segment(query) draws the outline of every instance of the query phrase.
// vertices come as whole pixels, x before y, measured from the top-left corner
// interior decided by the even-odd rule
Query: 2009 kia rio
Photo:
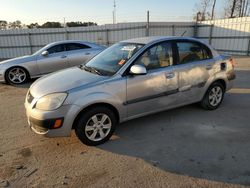
[[[132,119],[165,110],[189,104],[199,102],[203,108],[210,110],[218,108],[223,99],[224,93],[232,87],[232,80],[235,79],[234,68],[234,61],[231,57],[219,55],[213,48],[199,40],[193,38],[175,37],[148,37],[144,38],[132,39],[120,42],[108,48],[95,57],[86,64],[79,67],[71,68],[54,73],[41,78],[32,84],[26,98],[25,104],[28,121],[31,128],[34,132],[49,137],[66,136],[70,136],[72,129],[75,129],[76,135],[84,144],[91,145],[97,145],[109,140],[113,133],[117,124]]]

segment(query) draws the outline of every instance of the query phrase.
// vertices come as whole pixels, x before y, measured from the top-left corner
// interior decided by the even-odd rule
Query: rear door
[[[126,101],[128,117],[133,117],[142,115],[148,113],[152,112],[159,111],[169,106],[178,104],[178,100],[175,96],[178,90],[178,74],[174,70],[172,66],[173,64],[172,45],[168,42],[165,42],[155,45],[144,52],[133,64],[139,64],[145,66],[148,71],[146,75],[139,75],[135,76],[131,75],[127,75],[127,101]]]
[[[179,73],[178,74],[179,85],[180,99],[182,103],[189,103],[194,102],[200,99],[204,92],[204,87],[210,76],[212,68],[215,62],[212,58],[212,55],[209,49],[204,45],[198,42],[194,41],[182,40],[178,40],[180,41],[175,41],[174,46],[177,55],[176,59],[177,64],[174,66],[174,70]]]
[[[65,45],[63,44],[58,44],[47,49],[47,50],[49,54],[46,56],[39,55],[37,60],[37,64],[39,68],[40,72],[40,74],[45,74],[56,71],[61,69],[68,68],[69,66],[67,58],[67,53],[65,49]]]
[[[95,55],[95,50],[89,46],[84,44],[78,43],[69,43],[67,44],[66,45],[66,49],[68,53],[68,61],[70,66],[77,66],[85,63]]]

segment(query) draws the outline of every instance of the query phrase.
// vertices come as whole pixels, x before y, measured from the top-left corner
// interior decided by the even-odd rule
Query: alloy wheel
[[[8,78],[11,82],[15,84],[19,84],[24,82],[26,80],[27,76],[26,72],[21,68],[17,68],[19,67],[11,69],[8,73]]]
[[[110,118],[108,115],[101,113],[100,114],[96,114],[91,117],[87,122],[86,126],[85,127],[85,133],[88,139],[92,141],[100,141],[104,139],[109,133],[111,129],[112,125],[112,123]]]
[[[221,101],[223,97],[223,92],[221,87],[217,86],[216,86],[212,88],[209,94],[209,104],[214,107],[220,104]]]

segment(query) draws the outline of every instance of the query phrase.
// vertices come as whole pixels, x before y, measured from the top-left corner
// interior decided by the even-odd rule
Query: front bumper
[[[5,78],[4,73],[5,75],[5,70],[1,69],[0,70],[0,82],[5,82]]]
[[[28,118],[28,122],[32,130],[38,134],[45,134],[51,129],[57,129],[62,127],[64,119],[62,116],[62,118],[48,119],[44,120],[40,120],[30,117]]]
[[[63,137],[70,136],[71,134],[72,126],[75,118],[80,110],[79,106],[73,105],[66,105],[62,106],[58,109],[53,111],[44,111],[33,108],[31,104],[29,104],[26,100],[25,105],[26,113],[30,127],[35,133],[43,135],[47,137]],[[61,120],[61,124],[57,127],[55,129],[54,125],[56,124],[56,120]]]

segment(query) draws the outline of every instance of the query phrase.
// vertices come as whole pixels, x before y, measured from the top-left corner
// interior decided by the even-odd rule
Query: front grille
[[[32,102],[34,98],[31,94],[29,90],[27,97],[28,104],[29,103],[31,103]]]

